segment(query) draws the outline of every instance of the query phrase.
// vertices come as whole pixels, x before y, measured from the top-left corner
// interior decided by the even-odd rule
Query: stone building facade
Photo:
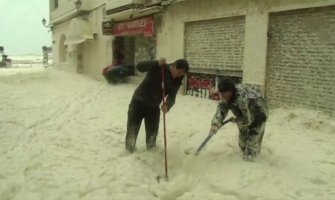
[[[72,70],[87,74],[97,79],[101,79],[101,69],[111,62],[113,57],[113,40],[121,35],[105,34],[101,24],[106,23],[112,26],[118,23],[126,21],[130,22],[139,18],[151,16],[155,17],[155,25],[154,34],[150,39],[142,34],[130,36],[129,41],[134,41],[125,49],[131,54],[130,59],[135,65],[138,61],[152,58],[166,58],[169,63],[179,58],[185,58],[189,60],[192,78],[192,89],[197,91],[188,92],[189,86],[188,79],[184,85],[184,93],[202,96],[201,92],[205,93],[204,97],[209,97],[206,88],[209,83],[213,84],[218,77],[229,76],[263,92],[272,106],[297,106],[320,110],[335,117],[335,105],[333,101],[335,97],[335,40],[334,36],[335,22],[335,0],[194,0],[101,0],[95,1],[83,0],[58,0],[58,8],[51,9],[51,23],[53,27],[54,54],[55,66],[65,69],[70,65]],[[74,18],[79,18],[82,25],[88,24],[90,28],[90,36],[83,41],[70,41],[73,45],[67,45],[70,31],[71,23]],[[81,8],[77,9],[74,7],[78,1],[82,3]],[[56,0],[50,0],[52,6]]]

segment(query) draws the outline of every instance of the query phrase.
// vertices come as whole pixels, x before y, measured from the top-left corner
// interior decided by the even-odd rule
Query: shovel
[[[195,155],[199,155],[200,152],[212,137],[214,135],[213,133],[209,133],[209,134],[205,139],[200,145],[197,150],[196,149]],[[232,121],[233,121],[234,118],[231,118],[223,122],[222,126],[223,126],[228,123]]]

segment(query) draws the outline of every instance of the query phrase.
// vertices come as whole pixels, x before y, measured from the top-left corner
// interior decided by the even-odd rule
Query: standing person
[[[130,104],[128,112],[127,132],[125,144],[126,148],[129,152],[134,152],[138,133],[143,119],[145,123],[146,137],[146,145],[148,150],[156,147],[156,138],[158,133],[160,116],[160,109],[159,107],[162,102],[163,91],[162,90],[162,73],[164,69],[165,83],[166,104],[161,106],[161,110],[165,113],[169,111],[174,104],[177,92],[182,83],[183,77],[188,73],[189,67],[188,62],[183,59],[176,60],[173,64],[165,64],[165,59],[161,59],[160,61],[147,61],[141,62],[135,67],[141,72],[147,72],[147,73],[144,79],[135,91]]]
[[[243,154],[243,159],[248,160],[253,160],[255,156],[259,154],[261,150],[262,141],[264,133],[265,124],[267,119],[268,112],[266,102],[262,94],[244,86],[245,85],[236,85],[230,80],[223,80],[219,82],[218,88],[221,100],[218,106],[217,111],[212,120],[210,132],[214,134],[221,128],[224,120],[227,115],[230,109],[236,118],[233,118],[233,122],[237,123],[239,131],[239,145],[241,150]]]

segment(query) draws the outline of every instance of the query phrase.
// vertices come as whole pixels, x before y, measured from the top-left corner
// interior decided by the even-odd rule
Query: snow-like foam
[[[10,76],[0,76],[0,199],[24,200],[29,199],[51,199],[74,200],[78,199],[153,200],[227,200],[310,199],[335,199],[335,127],[334,120],[316,111],[284,108],[272,110],[266,128],[261,156],[254,162],[246,162],[241,159],[241,154],[237,143],[238,131],[234,124],[229,124],[222,128],[210,141],[199,156],[194,156],[194,151],[207,135],[211,119],[216,109],[216,102],[187,96],[178,96],[175,107],[167,115],[167,124],[169,181],[164,181],[163,133],[161,128],[158,138],[158,148],[153,151],[146,151],[144,126],[140,132],[137,142],[137,151],[133,154],[127,153],[124,148],[128,105],[135,87],[131,85],[112,86],[92,80],[83,76],[41,68],[31,71],[24,69],[14,69]],[[161,176],[159,184],[157,176]],[[5,74],[1,69],[0,74]]]

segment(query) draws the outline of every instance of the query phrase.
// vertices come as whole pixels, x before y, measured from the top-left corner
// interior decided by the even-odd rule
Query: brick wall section
[[[276,13],[270,15],[270,19],[268,51],[267,82],[266,91],[266,95],[269,100],[271,105],[280,106],[286,105],[293,106],[305,107],[323,111],[335,117],[335,20],[335,7],[326,7],[324,8],[316,8]]]
[[[243,53],[245,29],[245,17],[232,17],[228,18],[216,19],[211,20],[192,22],[186,23],[185,28],[185,57],[189,62],[191,67],[196,68],[231,70],[235,71],[242,70]]]

